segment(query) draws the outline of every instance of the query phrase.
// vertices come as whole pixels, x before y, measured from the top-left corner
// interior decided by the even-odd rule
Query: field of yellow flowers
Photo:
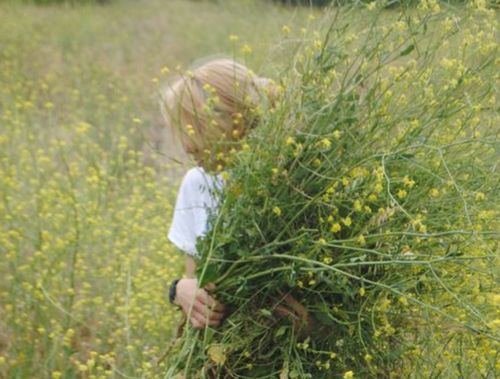
[[[185,269],[182,256],[166,239],[179,175],[185,167],[173,164],[170,158],[178,153],[161,135],[161,116],[158,104],[158,84],[171,68],[210,54],[234,52],[246,56],[251,66],[260,67],[268,58],[268,42],[280,35],[284,23],[297,27],[309,14],[309,10],[294,10],[262,5],[256,6],[251,2],[221,6],[211,3],[176,1],[115,2],[107,6],[37,6],[5,3],[0,4],[0,259],[0,378],[85,378],[152,377],[156,359],[172,336],[179,315],[168,303],[166,286]],[[279,55],[284,48],[277,46],[274,52]]]
[[[158,87],[169,74],[197,58],[222,52],[236,55],[259,73],[271,76],[295,46],[295,42],[317,15],[318,10],[281,7],[258,1],[196,2],[180,0],[147,0],[139,2],[119,1],[103,6],[38,6],[5,2],[0,5],[0,255],[0,378],[163,378],[166,370],[164,361],[157,363],[174,334],[180,314],[168,304],[167,289],[170,280],[180,275],[184,268],[183,257],[166,239],[179,177],[187,166],[175,163],[174,157],[184,159],[164,134],[158,102]],[[437,377],[444,367],[454,365],[455,357],[466,355],[474,365],[451,369],[472,378],[490,375],[498,354],[496,344],[489,340],[464,336],[464,345],[429,341],[426,352],[417,346],[410,352],[427,368],[426,377]],[[498,310],[498,295],[484,289],[493,287],[493,279],[483,284],[472,277],[463,284],[479,303]],[[496,213],[493,209],[483,214],[485,223],[493,223]],[[498,331],[498,316],[492,311],[492,327]],[[415,362],[413,376],[418,377],[419,364]],[[493,125],[499,120],[492,115],[487,125]],[[488,32],[477,30],[477,41]],[[476,200],[481,201],[484,194],[478,190]]]

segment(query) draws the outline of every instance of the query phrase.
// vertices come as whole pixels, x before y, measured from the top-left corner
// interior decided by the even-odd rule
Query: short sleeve
[[[207,228],[208,213],[217,207],[217,200],[213,189],[217,184],[216,179],[208,175],[200,168],[196,167],[189,170],[184,177],[180,186],[177,197],[172,220],[168,235],[169,240],[178,248],[188,254],[198,256],[196,248],[196,240],[206,232]]]

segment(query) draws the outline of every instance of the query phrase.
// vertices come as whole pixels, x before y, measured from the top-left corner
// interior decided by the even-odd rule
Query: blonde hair
[[[186,152],[193,155],[216,150],[214,145],[235,142],[243,137],[258,121],[257,112],[265,94],[270,101],[275,96],[274,83],[269,79],[258,77],[247,67],[228,58],[218,58],[203,63],[181,75],[174,77],[161,93],[161,106],[167,125],[180,140],[183,147]]]

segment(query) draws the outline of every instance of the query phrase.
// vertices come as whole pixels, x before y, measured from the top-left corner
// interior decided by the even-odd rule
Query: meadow
[[[247,2],[229,2],[224,5],[206,2],[148,0],[144,2],[114,2],[108,5],[52,6],[0,3],[0,255],[0,378],[62,378],[153,377],[150,372],[162,350],[174,333],[179,314],[167,301],[168,282],[184,273],[184,258],[166,239],[179,178],[190,164],[164,131],[158,96],[159,85],[178,66],[184,68],[194,60],[216,54],[237,55],[257,71],[274,69],[268,54],[271,44],[279,40],[283,23],[297,29],[308,21],[310,11]],[[275,55],[283,54],[284,47],[274,46]]]
[[[199,58],[223,54],[236,57],[260,74],[278,78],[280,69],[295,51],[296,42],[314,30],[315,21],[322,15],[319,9],[281,6],[262,1],[229,1],[225,2],[148,0],[139,2],[118,1],[103,5],[61,5],[39,6],[9,2],[0,3],[0,268],[0,378],[144,378],[165,377],[165,360],[158,362],[175,333],[181,314],[168,303],[167,290],[169,282],[184,272],[184,257],[166,239],[180,176],[191,164],[164,129],[157,93],[170,74],[183,70]],[[465,377],[494,377],[498,346],[486,339],[467,346],[434,346],[432,366],[426,377],[447,377],[446,372],[463,372]],[[499,305],[491,283],[481,283],[473,276],[466,285],[477,301],[489,309]],[[466,366],[445,370],[456,364],[453,357],[467,355]],[[495,212],[493,208],[480,222],[494,226]],[[494,125],[499,118],[492,111],[486,115],[485,125]],[[384,16],[388,23],[395,18],[396,10],[387,10]],[[475,197],[479,202],[486,197],[479,184]],[[497,310],[492,310],[492,326],[498,330]]]

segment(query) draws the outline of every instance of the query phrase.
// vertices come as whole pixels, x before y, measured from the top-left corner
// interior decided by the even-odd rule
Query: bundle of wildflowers
[[[427,0],[411,11],[392,14],[393,23],[379,23],[377,3],[372,3],[365,10],[340,8],[330,11],[311,39],[304,38],[288,68],[280,76],[280,97],[273,109],[261,109],[261,123],[229,159],[219,213],[211,219],[210,233],[197,244],[201,254],[197,275],[201,284],[216,283],[214,295],[231,310],[221,327],[196,330],[188,325],[170,349],[167,377],[272,378],[395,377],[492,375],[499,340],[494,268],[498,263],[498,210],[494,206],[498,180],[496,169],[498,158],[498,115],[493,83],[498,79],[495,37],[495,14],[480,3],[458,11],[440,9],[439,4]],[[276,310],[290,293],[307,311],[312,321],[309,329],[296,312],[287,317]]]

